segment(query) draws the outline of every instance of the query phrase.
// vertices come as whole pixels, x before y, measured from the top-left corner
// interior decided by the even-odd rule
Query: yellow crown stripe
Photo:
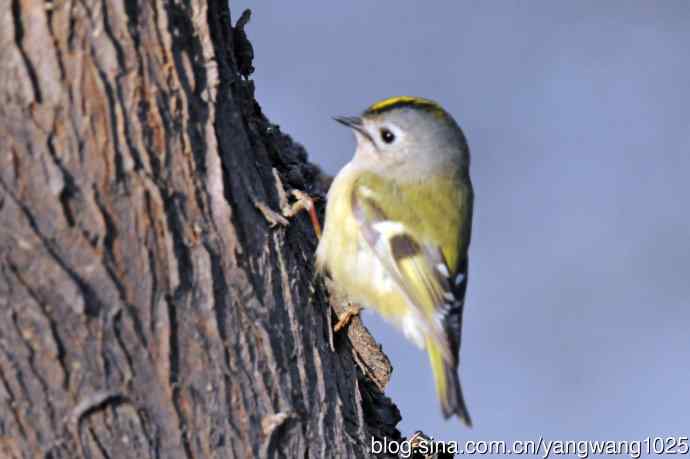
[[[419,97],[405,96],[398,96],[385,99],[375,103],[366,110],[366,113],[376,114],[388,110],[400,107],[408,106],[414,106],[442,114],[444,111],[437,103],[431,100]]]

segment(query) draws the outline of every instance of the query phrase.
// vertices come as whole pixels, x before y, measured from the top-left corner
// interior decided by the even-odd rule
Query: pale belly
[[[344,217],[337,220],[340,224],[337,228],[326,226],[317,251],[317,263],[323,267],[327,268],[338,297],[374,310],[390,323],[400,329],[408,339],[421,348],[425,345],[424,323],[396,281],[360,234],[355,219]]]

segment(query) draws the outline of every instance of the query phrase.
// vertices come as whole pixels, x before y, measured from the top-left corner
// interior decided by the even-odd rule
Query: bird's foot
[[[321,226],[316,211],[314,203],[316,198],[313,198],[306,193],[300,190],[293,189],[290,193],[295,200],[292,204],[288,203],[281,208],[282,215],[287,218],[292,218],[300,212],[306,210],[308,213],[317,238],[321,238]]]
[[[348,303],[348,305],[345,309],[343,313],[334,327],[334,332],[338,332],[344,328],[348,326],[354,317],[358,316],[363,308],[359,305]]]
[[[278,171],[274,167],[273,173],[279,200],[279,204],[283,220],[292,218],[305,209],[308,213],[317,238],[321,237],[321,226],[316,211],[314,203],[317,198],[313,198],[303,191],[295,189],[291,190],[290,194],[295,201],[291,203],[287,192],[286,192]]]

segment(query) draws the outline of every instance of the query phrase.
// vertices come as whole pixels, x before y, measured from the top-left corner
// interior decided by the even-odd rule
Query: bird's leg
[[[357,304],[348,303],[348,304],[344,311],[340,316],[338,321],[334,327],[334,332],[338,332],[349,325],[353,318],[359,315],[363,307]]]
[[[296,201],[281,208],[283,216],[290,218],[296,215],[305,209],[308,213],[313,227],[318,240],[321,236],[321,227],[314,204],[315,198],[313,198],[303,191],[292,189],[291,194],[296,200]]]
[[[273,173],[279,200],[279,204],[282,217],[289,219],[293,217],[303,210],[307,210],[313,227],[317,237],[320,238],[321,234],[321,228],[314,204],[315,199],[310,196],[306,193],[302,191],[293,189],[290,193],[296,202],[290,204],[288,195],[280,178],[278,171],[274,168]],[[281,221],[280,224],[286,224]]]

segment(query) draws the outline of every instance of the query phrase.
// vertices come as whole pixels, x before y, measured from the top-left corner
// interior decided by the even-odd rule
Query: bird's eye
[[[383,128],[380,131],[381,138],[385,144],[390,144],[395,140],[395,136],[389,129]]]

